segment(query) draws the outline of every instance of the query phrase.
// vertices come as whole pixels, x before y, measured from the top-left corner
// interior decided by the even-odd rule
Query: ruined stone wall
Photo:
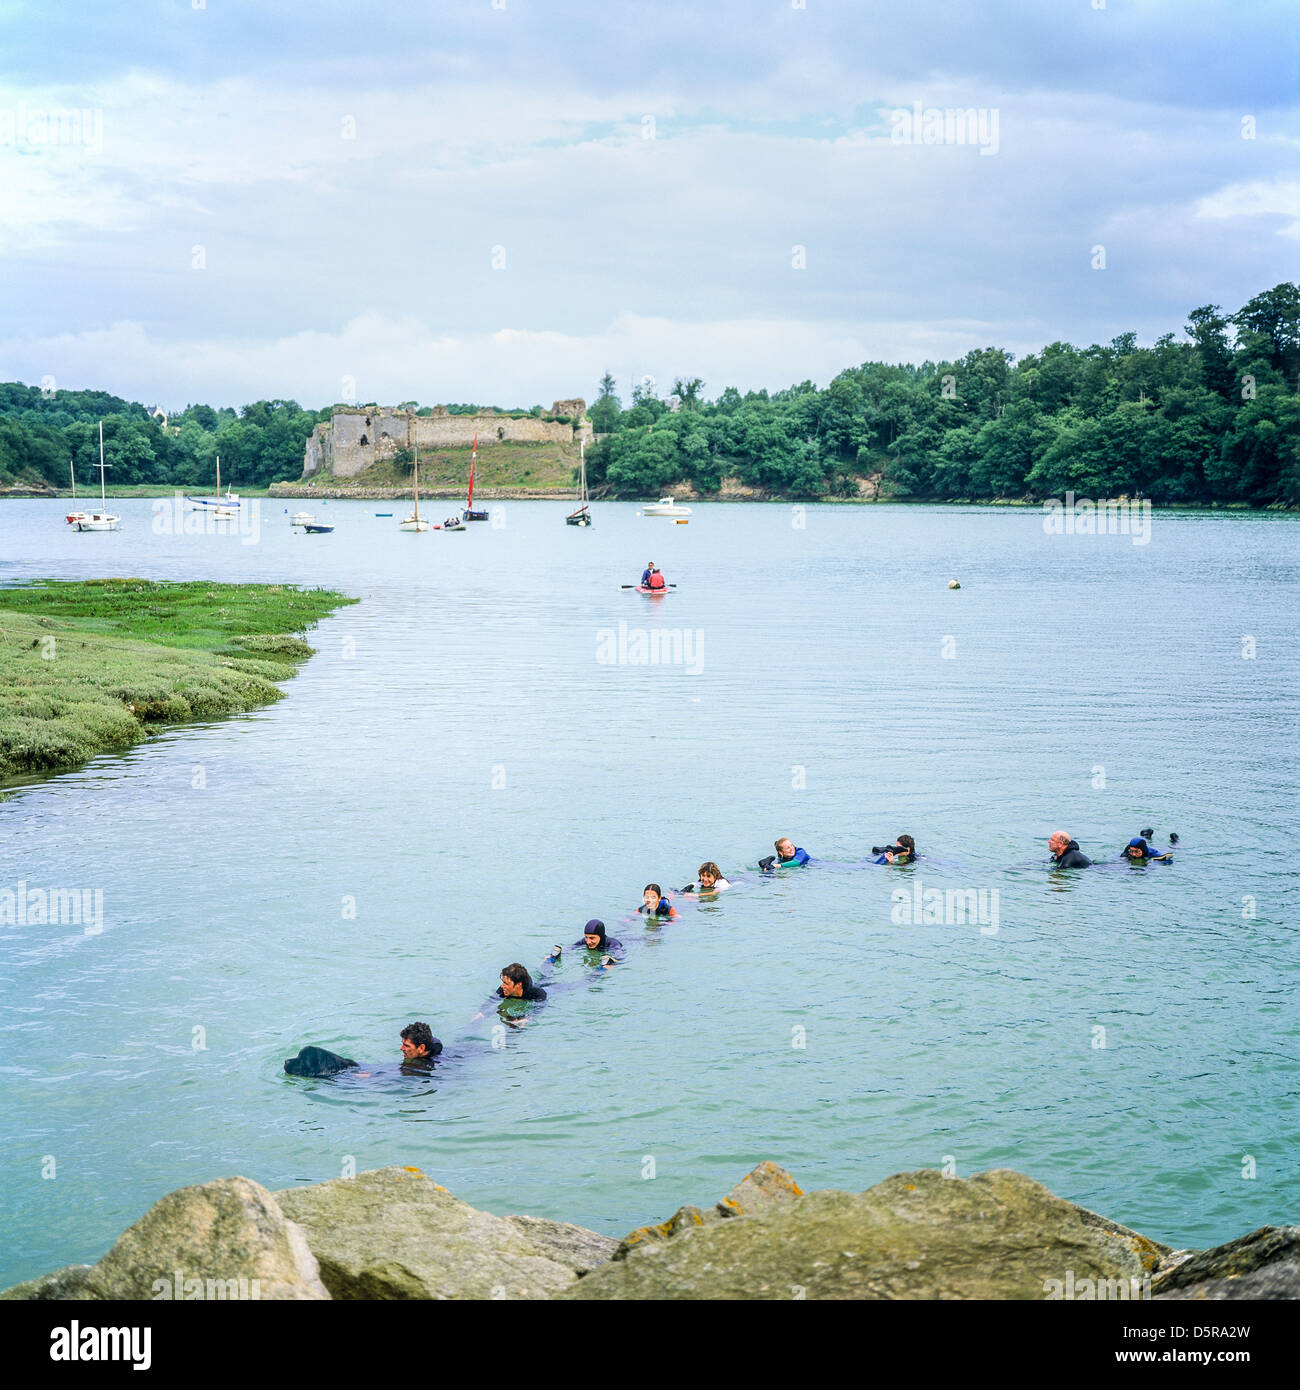
[[[518,419],[504,416],[480,415],[414,417],[412,422],[414,442],[421,448],[456,447],[470,446],[476,434],[481,444],[504,442],[508,443],[573,442],[574,432],[571,426],[529,417]]]
[[[317,423],[306,441],[303,478],[309,477],[319,472],[328,471],[330,466],[332,434],[331,424],[327,422]]]
[[[303,478],[325,471],[340,479],[359,475],[376,462],[391,458],[402,449],[468,448],[477,436],[481,445],[496,443],[591,443],[595,440],[590,422],[585,420],[585,400],[578,398],[553,403],[552,414],[570,417],[576,423],[564,424],[531,416],[516,418],[488,410],[474,415],[452,415],[443,407],[436,407],[429,417],[386,408],[344,408],[335,411],[329,424],[318,424],[306,442]]]

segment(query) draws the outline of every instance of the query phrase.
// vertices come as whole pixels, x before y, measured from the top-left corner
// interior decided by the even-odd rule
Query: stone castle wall
[[[430,417],[388,408],[368,409],[352,408],[335,411],[329,423],[317,424],[306,443],[303,478],[325,471],[339,478],[352,477],[406,449],[432,450],[441,447],[470,447],[476,435],[481,443],[558,443],[568,445],[594,442],[593,426],[587,418],[585,401],[578,398],[555,403],[551,414],[569,416],[579,424],[568,424],[531,417],[516,418],[487,411],[472,415],[452,415],[439,406]]]

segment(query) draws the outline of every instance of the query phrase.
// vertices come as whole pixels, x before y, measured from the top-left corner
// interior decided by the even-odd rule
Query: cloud
[[[1256,180],[1232,184],[1199,200],[1196,206],[1197,218],[1218,219],[1249,217],[1272,217],[1284,219],[1284,224],[1276,229],[1278,235],[1300,240],[1300,179],[1277,178],[1270,180]]]
[[[426,403],[470,401],[510,408],[581,395],[591,400],[605,370],[613,372],[626,404],[632,382],[653,376],[660,395],[669,393],[674,375],[701,376],[711,396],[727,387],[779,389],[807,378],[823,385],[840,371],[868,359],[952,358],[989,340],[988,324],[953,322],[877,322],[857,334],[831,323],[769,319],[689,322],[624,313],[589,335],[510,328],[471,334],[438,334],[412,315],[392,317],[374,311],[355,318],[336,333],[307,331],[276,339],[156,339],[139,323],[121,322],[102,329],[35,340],[0,340],[0,377],[21,365],[65,388],[94,387],[173,409],[191,401],[238,405],[260,398],[292,398],[314,408],[346,398],[389,404],[412,397]]]
[[[444,4],[432,12],[378,8],[359,33],[352,0],[322,0],[292,17],[225,0],[201,13],[159,4],[128,43],[102,15],[72,33],[57,12],[42,12],[43,42],[61,39],[59,71],[34,58],[17,91],[29,104],[103,111],[103,149],[0,147],[0,251],[6,256],[0,310],[16,330],[4,350],[12,374],[38,380],[57,347],[87,385],[99,384],[85,345],[102,343],[101,373],[134,374],[148,398],[286,396],[329,401],[346,373],[373,399],[455,394],[410,380],[409,361],[427,363],[467,398],[505,403],[581,390],[569,376],[620,364],[633,374],[684,371],[745,389],[824,375],[864,356],[933,357],[991,343],[1021,352],[1062,337],[1085,345],[1131,329],[1146,339],[1179,326],[1195,303],[1239,303],[1294,270],[1271,213],[1297,218],[1283,194],[1293,163],[1296,112],[1276,103],[1259,49],[1275,11],[1268,3],[1253,22],[1249,62],[1233,49],[1230,80],[1188,80],[1224,27],[1203,9],[1173,11],[1161,0],[1063,16],[1041,4],[1007,3],[973,20],[948,3],[873,11],[825,0],[803,9],[629,3],[614,16],[570,3]],[[966,146],[893,144],[887,111],[914,103],[997,113],[997,155]],[[1248,111],[1273,111],[1248,143],[1235,104],[1243,62],[1259,77]],[[551,372],[493,333],[524,334],[533,353],[569,355]],[[1178,23],[1180,44],[1136,43]],[[1108,270],[1091,270],[1094,245],[1106,245]],[[691,354],[712,344],[718,354],[704,370]],[[387,336],[419,356],[388,351]]]

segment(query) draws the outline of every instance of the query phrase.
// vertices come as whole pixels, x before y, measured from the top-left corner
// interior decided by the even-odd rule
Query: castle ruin
[[[481,445],[496,443],[556,443],[572,445],[594,442],[593,425],[586,415],[586,401],[579,398],[554,402],[549,417],[568,417],[570,424],[556,418],[505,415],[486,408],[472,415],[452,415],[445,406],[435,406],[429,416],[408,410],[356,407],[336,408],[329,422],[318,423],[306,442],[303,479],[325,472],[338,479],[359,475],[375,463],[390,459],[403,450],[431,451],[440,448],[470,448],[476,435]]]

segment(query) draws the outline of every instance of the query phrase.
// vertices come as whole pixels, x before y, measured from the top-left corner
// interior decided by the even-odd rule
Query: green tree
[[[620,426],[621,403],[616,391],[616,385],[613,375],[607,371],[601,379],[599,393],[597,399],[588,412],[595,433],[602,434],[615,432]]]

